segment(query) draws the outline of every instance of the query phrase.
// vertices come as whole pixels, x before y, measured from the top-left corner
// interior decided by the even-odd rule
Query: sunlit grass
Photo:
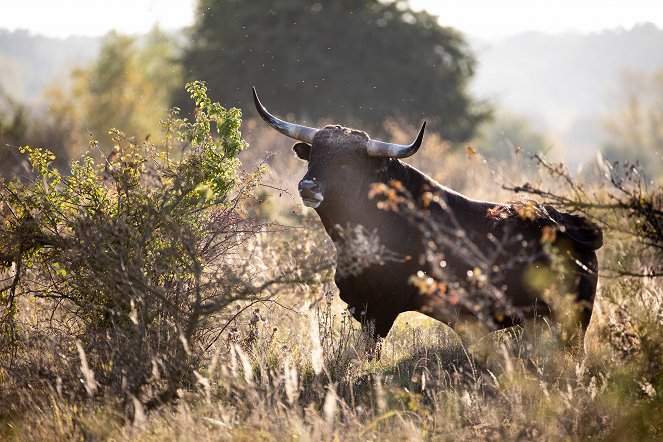
[[[426,317],[412,313],[402,314],[384,343],[382,359],[370,360],[362,349],[360,335],[352,335],[348,344],[345,334],[359,333],[358,327],[344,330],[339,317],[328,328],[320,327],[320,341],[342,348],[350,355],[340,356],[332,350],[318,349],[311,340],[310,325],[318,325],[323,314],[342,315],[342,305],[335,303],[318,308],[302,308],[296,313],[298,325],[276,311],[268,314],[249,344],[241,338],[236,342],[221,342],[213,350],[206,368],[191,388],[180,391],[178,401],[152,412],[143,411],[135,402],[71,401],[66,392],[46,391],[40,400],[21,395],[25,414],[3,420],[2,436],[23,440],[57,440],[79,438],[154,440],[276,440],[291,439],[316,440],[343,440],[500,439],[629,438],[624,425],[636,425],[635,434],[650,435],[660,432],[659,424],[643,417],[660,408],[658,369],[634,371],[627,357],[619,353],[586,356],[581,348],[563,345],[557,326],[546,321],[492,335],[482,335],[482,331],[467,331],[461,339],[454,331]],[[645,307],[660,306],[653,291],[643,292],[633,308]],[[322,350],[323,369],[316,374],[314,356],[318,350]],[[274,337],[273,328],[292,327],[287,333]],[[647,350],[633,347],[633,354]]]
[[[381,358],[372,358],[360,325],[348,315],[327,273],[314,283],[294,285],[280,291],[277,298],[248,307],[233,323],[209,323],[210,334],[218,336],[202,354],[199,369],[179,389],[175,400],[151,409],[144,405],[153,392],[146,387],[136,396],[115,397],[102,391],[88,398],[84,387],[91,379],[84,376],[75,340],[57,336],[54,331],[39,329],[45,322],[38,321],[40,301],[20,304],[32,337],[42,337],[26,344],[19,368],[2,373],[0,439],[29,440],[114,440],[177,441],[238,440],[571,440],[581,439],[652,440],[662,437],[663,394],[663,286],[660,280],[643,278],[601,278],[594,317],[586,336],[578,332],[569,340],[568,330],[552,319],[532,321],[522,326],[490,335],[480,322],[453,329],[418,313],[402,313],[382,345]],[[459,190],[488,199],[504,200],[505,192],[495,186],[495,176],[509,176],[518,181],[523,175],[519,163],[494,167],[464,153],[447,153],[449,146],[438,144],[428,147],[446,154],[438,170],[425,170]],[[259,215],[301,228],[296,246],[305,252],[326,246],[314,216],[295,205],[289,197],[271,189],[266,197],[270,204]],[[265,234],[250,255],[268,269],[284,263],[284,239]],[[608,241],[602,250],[601,261],[619,259],[644,268],[653,264],[634,254],[624,239],[607,231]],[[291,189],[305,167],[285,153],[272,162],[281,175],[268,178]],[[92,372],[103,368],[91,365]]]

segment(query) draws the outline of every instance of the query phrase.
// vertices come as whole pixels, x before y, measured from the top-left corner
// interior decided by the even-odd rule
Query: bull
[[[470,199],[438,183],[427,175],[400,160],[415,154],[421,145],[426,122],[411,145],[399,145],[371,139],[365,132],[334,125],[318,129],[283,121],[270,114],[261,103],[254,88],[253,97],[258,114],[273,128],[298,142],[293,145],[295,155],[308,163],[308,170],[297,186],[303,204],[314,209],[337,249],[337,264],[335,280],[340,296],[356,320],[369,325],[374,337],[386,337],[396,318],[401,312],[418,311],[453,327],[469,318],[480,319],[497,329],[513,326],[530,317],[551,315],[557,297],[570,294],[577,314],[575,323],[586,329],[590,321],[597,284],[597,250],[602,244],[602,230],[582,217],[562,212],[550,206],[514,202],[506,204]],[[380,250],[391,252],[391,259],[378,258],[364,265],[340,266],[349,255],[352,260],[355,238],[342,230],[346,226],[357,226],[380,242]],[[549,279],[550,274],[565,283],[552,291],[536,281]]]

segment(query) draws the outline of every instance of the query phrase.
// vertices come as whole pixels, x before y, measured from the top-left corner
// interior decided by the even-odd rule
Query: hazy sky
[[[550,32],[578,31],[585,32],[621,27],[630,28],[635,24],[650,21],[663,29],[663,0],[479,0],[411,0],[411,5],[416,9],[424,8],[439,16],[441,24],[455,27],[465,33],[490,39],[530,30]],[[125,33],[144,32],[157,22],[165,29],[177,28],[192,24],[194,17],[194,0],[0,0],[0,27],[12,30],[19,28],[50,36],[63,37],[71,35],[102,35],[112,29]]]

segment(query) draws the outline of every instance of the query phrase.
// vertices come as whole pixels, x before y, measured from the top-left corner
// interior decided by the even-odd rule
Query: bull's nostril
[[[315,192],[319,191],[319,187],[318,183],[315,182],[310,180],[304,180],[299,183],[298,187],[300,191],[305,190],[313,192]]]

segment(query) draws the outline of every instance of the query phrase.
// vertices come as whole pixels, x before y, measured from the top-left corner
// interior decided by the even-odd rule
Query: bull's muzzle
[[[312,180],[303,180],[299,182],[298,188],[302,201],[305,206],[313,208],[317,208],[324,199],[322,192],[321,186],[316,182]]]

